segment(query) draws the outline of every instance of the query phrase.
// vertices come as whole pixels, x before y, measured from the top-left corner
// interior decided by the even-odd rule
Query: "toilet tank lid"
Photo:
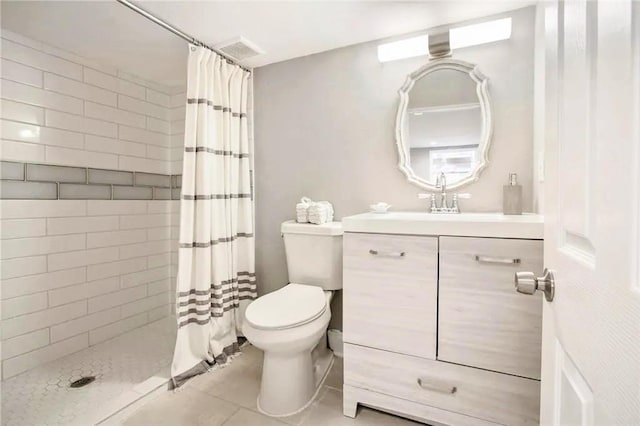
[[[319,225],[308,223],[298,223],[293,220],[282,222],[281,231],[284,234],[288,233],[291,234],[323,235],[330,236],[338,236],[343,234],[342,226],[341,222],[330,222]]]

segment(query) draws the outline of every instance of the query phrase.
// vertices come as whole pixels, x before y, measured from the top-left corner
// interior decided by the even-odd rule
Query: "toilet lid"
[[[245,315],[246,319],[253,327],[264,329],[281,329],[294,327],[312,321],[324,313],[327,302],[322,288],[314,286],[291,283],[278,290],[260,297],[248,306]]]

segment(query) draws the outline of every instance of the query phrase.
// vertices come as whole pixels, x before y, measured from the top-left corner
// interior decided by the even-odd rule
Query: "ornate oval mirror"
[[[433,61],[410,75],[400,91],[400,102],[396,125],[396,141],[400,159],[399,166],[410,182],[428,190],[437,190],[436,182],[441,173],[445,175],[448,188],[453,189],[477,180],[481,171],[487,166],[492,127],[491,111],[486,79],[474,64],[448,58]]]

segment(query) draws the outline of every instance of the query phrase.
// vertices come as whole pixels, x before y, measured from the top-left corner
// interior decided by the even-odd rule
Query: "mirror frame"
[[[396,121],[396,144],[399,156],[398,166],[405,175],[408,181],[424,189],[435,191],[439,190],[435,185],[416,175],[411,168],[409,157],[406,150],[410,148],[404,144],[404,137],[402,124],[406,117],[409,100],[409,92],[418,80],[428,74],[439,70],[450,69],[467,73],[476,83],[476,91],[481,108],[482,128],[480,142],[482,146],[477,165],[469,176],[447,186],[447,190],[458,188],[478,180],[481,173],[487,166],[489,162],[488,156],[493,130],[492,112],[488,90],[488,78],[479,71],[478,66],[464,61],[447,58],[434,60],[409,75],[404,84],[398,91],[400,99]]]

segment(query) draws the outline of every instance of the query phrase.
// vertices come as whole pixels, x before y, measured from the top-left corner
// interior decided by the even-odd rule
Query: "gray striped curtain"
[[[178,332],[171,373],[173,386],[178,386],[188,378],[205,371],[216,363],[225,363],[228,357],[238,351],[238,339],[246,307],[256,295],[250,147],[248,136],[247,109],[249,73],[206,48],[190,46],[189,56],[184,158],[182,187],[177,292],[177,312]]]

